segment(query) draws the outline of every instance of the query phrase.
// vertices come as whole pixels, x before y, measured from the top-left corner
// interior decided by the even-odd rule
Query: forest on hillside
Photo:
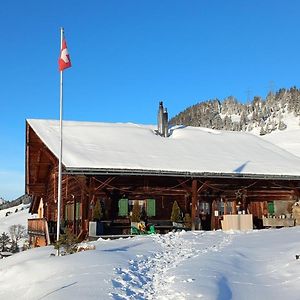
[[[181,125],[203,127],[221,130],[242,131],[251,131],[255,128],[258,128],[261,135],[269,133],[275,130],[284,130],[287,126],[284,121],[286,114],[293,114],[295,118],[299,118],[300,114],[300,90],[295,87],[288,89],[281,88],[275,93],[270,92],[265,99],[256,95],[250,103],[242,104],[233,96],[228,97],[221,102],[218,98],[202,102],[189,107],[168,121],[170,125]]]

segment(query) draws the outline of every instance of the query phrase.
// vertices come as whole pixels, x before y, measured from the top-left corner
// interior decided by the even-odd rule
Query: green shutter
[[[274,206],[274,202],[268,202],[268,213],[270,214],[274,214],[275,211]]]
[[[119,203],[119,216],[128,216],[128,199],[120,199],[118,205]]]
[[[147,199],[147,206],[146,204],[147,211],[147,215],[148,217],[152,217],[156,215],[156,206],[155,199]]]

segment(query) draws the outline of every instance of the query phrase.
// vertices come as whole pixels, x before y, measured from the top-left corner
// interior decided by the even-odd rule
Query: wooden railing
[[[30,234],[41,235],[45,235],[46,233],[46,219],[42,218],[37,218],[35,219],[28,219],[28,233]]]

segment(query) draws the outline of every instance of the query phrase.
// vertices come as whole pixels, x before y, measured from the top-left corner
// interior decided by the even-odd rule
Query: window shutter
[[[268,213],[270,214],[274,214],[275,211],[274,206],[274,202],[268,202]]]
[[[118,205],[119,203],[119,216],[128,216],[128,199],[120,199]]]
[[[148,217],[152,217],[156,215],[156,204],[155,199],[147,199],[147,215]]]

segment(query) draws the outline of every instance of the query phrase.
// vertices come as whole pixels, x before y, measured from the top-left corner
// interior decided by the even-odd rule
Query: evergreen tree
[[[59,240],[54,244],[54,248],[58,250],[59,254],[62,249],[68,254],[72,254],[76,252],[77,250],[77,245],[79,241],[78,240],[76,236],[72,233],[70,229],[67,229],[66,233],[61,235],[60,236]]]
[[[180,220],[180,209],[178,205],[177,201],[174,201],[172,208],[171,219],[172,222],[179,222]]]
[[[7,233],[3,232],[0,237],[0,252],[5,252],[9,251],[9,247],[11,243],[9,235]]]
[[[280,121],[278,127],[279,130],[283,130],[287,128],[287,125],[282,121]]]
[[[266,134],[266,132],[263,126],[262,128],[261,126],[260,133],[261,136]]]
[[[93,219],[94,221],[98,221],[102,219],[103,217],[103,212],[102,207],[99,200],[97,200],[93,211]]]
[[[133,206],[131,218],[132,223],[133,222],[140,222],[140,208],[139,204],[137,200],[135,200]]]
[[[192,226],[192,220],[190,214],[186,213],[184,219],[183,219],[185,227],[187,228],[191,228]]]

